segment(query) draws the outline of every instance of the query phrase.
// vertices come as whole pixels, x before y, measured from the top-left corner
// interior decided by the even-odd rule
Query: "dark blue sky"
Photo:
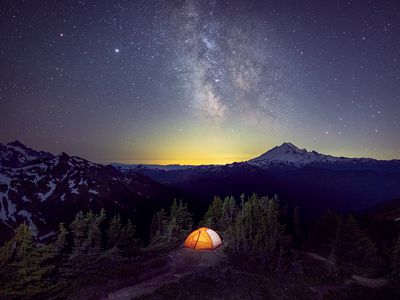
[[[400,157],[400,4],[396,1],[191,1],[9,1],[1,6],[0,42],[0,143],[18,139],[32,147],[57,152],[63,151],[101,162],[111,161],[157,163],[221,163],[248,159],[281,142],[289,141],[299,146],[334,155],[367,156],[387,159]]]

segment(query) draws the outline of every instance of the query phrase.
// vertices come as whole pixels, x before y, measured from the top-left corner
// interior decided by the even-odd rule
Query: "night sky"
[[[156,163],[224,163],[249,159],[285,141],[327,154],[350,156],[365,156],[383,159],[400,158],[400,1],[205,1],[15,1],[2,1],[0,15],[0,142],[9,142],[17,139],[31,147],[56,153],[65,152],[99,162]]]

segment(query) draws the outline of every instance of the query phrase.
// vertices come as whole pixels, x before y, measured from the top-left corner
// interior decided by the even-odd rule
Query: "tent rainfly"
[[[213,230],[208,228],[202,227],[192,232],[187,238],[184,244],[185,248],[190,248],[194,250],[213,250],[217,248],[222,245],[222,241],[219,235]]]

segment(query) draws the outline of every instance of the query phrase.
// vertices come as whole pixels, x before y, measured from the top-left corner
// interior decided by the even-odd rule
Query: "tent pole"
[[[197,249],[196,248],[201,232],[201,230],[199,230],[199,233],[195,244],[193,249]]]

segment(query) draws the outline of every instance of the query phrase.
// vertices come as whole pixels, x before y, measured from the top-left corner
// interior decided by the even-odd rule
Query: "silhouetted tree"
[[[150,244],[151,248],[156,250],[161,249],[162,249],[167,246],[168,242],[168,238],[167,233],[168,229],[169,217],[167,213],[164,209],[161,209],[161,210],[155,213],[152,219],[151,225],[150,228]]]
[[[203,226],[211,228],[217,230],[219,230],[222,224],[223,207],[223,203],[220,197],[215,196],[207,211],[204,216],[203,220],[201,223]]]
[[[99,263],[102,258],[100,254],[103,248],[102,245],[102,233],[100,226],[105,220],[106,217],[104,208],[98,215],[91,212],[84,214],[83,212],[79,212],[70,226],[72,230],[74,243],[72,250],[62,269],[62,273],[63,277],[68,278],[74,277],[75,278],[80,277],[82,278],[90,275],[100,270],[102,265]]]
[[[163,209],[156,213],[153,218],[151,228],[150,248],[161,250],[167,248],[172,248],[183,242],[185,238],[191,231],[193,223],[193,219],[192,215],[189,211],[186,204],[181,201],[177,202],[175,198],[172,204],[168,215]]]
[[[109,227],[107,231],[107,248],[112,248],[116,246],[117,246],[120,241],[122,224],[121,225],[121,220],[119,215],[115,215],[111,220],[109,223]]]
[[[59,230],[56,241],[54,243],[54,248],[56,252],[56,253],[60,253],[64,251],[66,248],[68,244],[68,242],[67,237],[69,233],[64,224],[65,223],[60,223],[59,226]]]
[[[247,201],[243,202],[241,210],[237,215],[233,224],[228,228],[226,236],[227,247],[231,251],[238,253],[247,253],[262,254],[268,256],[272,255],[278,249],[278,244],[282,236],[283,232],[282,226],[279,222],[279,209],[277,199],[269,199],[265,197],[260,198],[253,194]]]
[[[237,211],[236,202],[233,196],[229,197],[226,197],[223,202],[222,209],[222,213],[221,220],[222,224],[220,229],[225,230],[233,221],[236,216]]]
[[[335,241],[333,245],[333,250],[338,262],[345,267],[350,267],[351,270],[360,274],[367,275],[373,275],[380,263],[375,245],[364,231],[361,230],[356,220],[350,215],[340,222]]]
[[[129,257],[137,253],[140,247],[140,241],[135,236],[135,231],[136,233],[135,227],[132,222],[131,220],[128,220],[126,224],[121,228],[120,241],[118,244],[118,248],[119,248],[124,256],[128,256]]]
[[[17,229],[13,238],[0,249],[0,264],[1,268],[0,297],[6,299],[12,299],[16,298],[21,299],[37,298],[44,297],[45,294],[55,287],[51,280],[51,273],[55,266],[50,263],[53,253],[51,247],[35,243],[31,230],[24,222]]]
[[[192,219],[192,215],[189,211],[186,204],[185,204],[180,200],[178,205],[175,199],[172,205],[170,211],[169,223],[167,227],[167,235],[169,244],[175,246],[181,243],[184,238],[189,234],[192,228],[193,223]]]
[[[74,219],[70,226],[73,236],[73,243],[75,251],[78,251],[82,246],[86,238],[88,225],[84,213],[81,211],[76,214]]]
[[[100,228],[101,224],[105,221],[106,217],[105,211],[106,210],[102,209],[99,215],[95,215],[91,218],[88,218],[88,229],[87,240],[88,248],[89,252],[94,253],[98,253],[102,250],[103,246],[102,232]]]

